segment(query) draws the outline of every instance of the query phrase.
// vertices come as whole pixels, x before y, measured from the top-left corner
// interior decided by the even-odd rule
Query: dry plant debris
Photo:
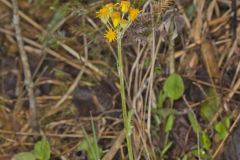
[[[141,9],[139,16],[132,24],[123,38],[124,62],[124,69],[128,110],[134,110],[132,122],[132,139],[134,156],[138,159],[144,160],[173,159],[222,159],[227,160],[240,159],[239,153],[240,87],[240,6],[239,0],[131,0],[135,7]],[[11,159],[16,153],[31,151],[38,140],[46,138],[51,146],[51,160],[67,159],[74,160],[88,159],[89,153],[85,150],[79,148],[80,144],[86,139],[86,133],[91,137],[94,133],[91,125],[93,121],[99,148],[100,147],[103,160],[127,159],[126,145],[123,132],[123,126],[116,59],[116,44],[107,42],[103,37],[105,33],[103,24],[96,17],[96,13],[107,1],[88,0],[78,1],[42,0],[16,1],[0,0],[0,159]],[[184,78],[185,91],[183,97],[175,101],[171,109],[171,101],[161,101],[164,96],[161,92],[165,81],[170,73],[169,66],[169,52],[173,53],[174,63],[174,71]],[[166,136],[165,128],[172,121],[172,131]],[[104,36],[114,42],[114,37],[109,33]],[[170,142],[165,144],[164,140],[167,136]],[[173,119],[166,118],[170,115],[174,115]],[[34,128],[38,122],[37,130]],[[131,16],[126,14],[124,18]],[[33,120],[38,121],[33,124]],[[115,21],[116,25],[120,22]]]

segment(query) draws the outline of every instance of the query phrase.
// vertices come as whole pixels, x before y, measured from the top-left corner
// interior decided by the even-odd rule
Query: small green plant
[[[82,151],[86,152],[86,153],[88,160],[100,160],[103,154],[102,148],[98,145],[98,141],[95,128],[94,124],[93,119],[91,119],[91,123],[93,135],[91,135],[89,136],[86,132],[84,128],[83,129],[83,130],[85,137],[78,146],[77,151]]]
[[[163,97],[159,99],[165,99],[163,98],[168,97],[170,101],[170,107],[173,108],[173,105],[174,101],[179,99],[183,95],[184,91],[184,84],[182,79],[181,76],[175,73],[173,73],[168,77],[164,83],[163,89],[164,93],[161,97]],[[172,145],[172,142],[169,142],[168,138],[171,130],[172,130],[174,123],[174,114],[172,113],[171,112],[168,116],[165,126],[165,131],[166,135],[165,139],[164,148],[162,152],[161,153],[161,157],[164,157],[164,154],[169,150]],[[159,102],[160,104],[163,102]],[[164,96],[165,95],[167,96]]]
[[[188,118],[190,122],[192,128],[194,132],[197,136],[199,142],[198,144],[200,145],[193,147],[192,152],[193,155],[199,158],[203,158],[208,159],[212,156],[210,156],[212,144],[212,140],[211,140],[206,132],[202,130],[194,114],[194,112],[189,112],[188,114]],[[220,98],[215,88],[208,88],[207,93],[208,98],[207,101],[200,105],[200,116],[206,121],[211,121],[217,111],[218,111],[220,103]],[[224,116],[220,121],[216,122],[214,126],[214,130],[216,131],[215,137],[218,141],[223,140],[228,133],[228,130],[230,126],[230,117],[228,116]]]
[[[208,151],[209,151],[212,145],[212,143],[210,139],[209,138],[209,137],[206,132],[202,132],[200,137],[200,141],[203,148],[204,149]]]
[[[96,140],[94,137],[95,136],[86,136],[79,145],[77,149],[77,151],[81,151],[80,150],[85,152],[87,156],[88,160],[100,160],[101,157],[103,153],[102,149],[97,145]]]
[[[158,96],[157,102],[157,106],[156,110],[153,110],[154,114],[154,118],[157,126],[158,126],[163,122],[165,122],[164,133],[165,131],[165,138],[163,147],[160,152],[160,159],[164,159],[166,154],[171,147],[173,143],[168,139],[169,135],[172,130],[173,129],[175,116],[174,115],[176,111],[173,107],[175,99],[176,100],[177,100],[182,97],[182,96],[184,92],[184,84],[182,79],[180,75],[173,73],[166,79],[163,86],[163,90],[161,90]],[[166,103],[169,102],[171,103]]]
[[[230,127],[230,117],[228,116],[226,116],[222,118],[221,121],[217,122],[214,127],[215,131],[216,131],[217,135],[216,135],[218,140],[222,140],[227,136],[229,127]]]
[[[15,155],[12,159],[13,160],[50,160],[50,157],[51,151],[49,142],[46,140],[42,140],[35,143],[34,148],[31,152],[22,152]]]

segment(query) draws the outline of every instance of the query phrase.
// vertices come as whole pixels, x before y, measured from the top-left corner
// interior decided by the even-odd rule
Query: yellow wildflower
[[[97,17],[102,18],[106,18],[107,16],[107,19],[110,15],[110,12],[108,8],[105,7],[101,8],[97,13],[96,11]]]
[[[113,3],[109,3],[105,5],[104,8],[107,8],[111,13],[113,11],[114,5]]]
[[[139,10],[134,8],[130,8],[129,13],[128,19],[132,21],[134,21],[136,19],[140,12]]]
[[[104,36],[109,42],[113,42],[116,38],[116,32],[111,29],[109,29],[105,34]]]
[[[118,12],[113,12],[111,15],[112,22],[114,27],[116,28],[120,22],[121,20],[120,13]]]
[[[96,17],[100,18],[103,23],[106,24],[109,18],[111,13],[109,9],[105,7],[101,8],[97,13],[96,11]]]
[[[120,22],[120,24],[121,28],[125,29],[128,25],[129,23],[130,22],[124,19],[123,18]]]
[[[121,10],[123,13],[128,12],[128,11],[130,7],[130,2],[128,1],[121,1],[120,5],[121,9]]]

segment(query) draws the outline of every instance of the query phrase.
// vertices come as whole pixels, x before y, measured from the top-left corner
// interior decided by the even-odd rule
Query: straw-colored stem
[[[174,49],[175,46],[173,36],[174,29],[174,25],[172,21],[170,25],[169,41],[169,64],[170,74],[176,73],[175,72],[175,64]]]
[[[121,42],[121,38],[119,38],[117,39],[118,47],[118,70],[120,82],[120,91],[122,103],[122,110],[124,126],[125,134],[127,142],[128,155],[129,159],[129,160],[133,160],[132,142],[131,141],[131,133],[129,133],[129,128],[131,128],[131,126],[128,126],[128,118],[126,102],[125,88],[124,83],[123,65]]]

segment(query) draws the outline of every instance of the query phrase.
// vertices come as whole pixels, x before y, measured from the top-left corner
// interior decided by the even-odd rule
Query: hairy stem
[[[129,160],[133,160],[132,142],[131,141],[131,132],[129,132],[129,128],[131,128],[131,126],[128,126],[128,118],[126,102],[125,88],[124,83],[123,65],[121,42],[121,38],[119,38],[117,39],[118,47],[118,68],[120,83],[120,91],[122,102],[122,106],[123,118],[125,134],[127,142],[128,155],[129,159]]]

